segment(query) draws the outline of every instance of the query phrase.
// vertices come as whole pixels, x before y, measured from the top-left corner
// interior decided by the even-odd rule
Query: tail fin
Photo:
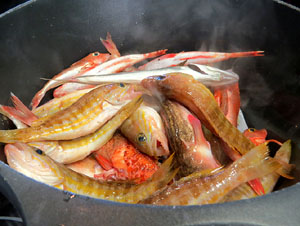
[[[174,165],[175,161],[173,160],[174,158],[174,152],[161,166],[153,175],[150,179],[143,183],[139,185],[139,187],[134,194],[135,198],[137,201],[146,199],[147,198],[155,192],[164,187],[174,178],[177,173],[179,169],[174,169]]]
[[[247,182],[256,178],[259,178],[276,171],[277,170],[281,167],[281,164],[276,160],[272,158],[268,157],[269,151],[269,150],[266,144],[262,144],[258,146],[257,146],[252,149],[242,157],[233,163],[229,168],[231,170],[239,171],[239,181]]]
[[[241,52],[229,53],[227,54],[231,57],[229,58],[245,57],[258,56],[264,56],[264,51],[250,51],[246,52]]]
[[[100,39],[100,40],[107,50],[113,57],[114,58],[120,57],[121,55],[119,51],[116,46],[111,37],[111,35],[108,31],[107,33],[106,40],[105,40],[101,38]]]

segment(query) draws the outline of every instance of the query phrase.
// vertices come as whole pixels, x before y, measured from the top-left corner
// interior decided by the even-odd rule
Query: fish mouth
[[[156,150],[156,156],[165,156],[169,155],[169,153],[168,146],[162,141],[158,139],[155,139],[154,142],[154,150]]]

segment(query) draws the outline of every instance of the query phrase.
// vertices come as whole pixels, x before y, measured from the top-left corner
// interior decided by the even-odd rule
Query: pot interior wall
[[[39,79],[43,77],[49,78],[82,57],[93,51],[106,51],[99,42],[99,37],[106,37],[106,32],[110,32],[122,54],[147,52],[166,48],[171,52],[195,50],[231,52],[238,51],[265,50],[265,57],[244,58],[227,61],[216,65],[224,69],[231,69],[240,75],[240,84],[242,105],[248,124],[258,129],[265,128],[269,131],[269,137],[282,141],[292,139],[294,147],[292,161],[296,166],[294,173],[296,181],[281,180],[279,187],[283,187],[299,181],[300,154],[300,113],[300,78],[299,54],[300,48],[300,14],[296,11],[272,1],[232,1],[228,0],[216,1],[129,1],[103,1],[91,0],[88,4],[84,1],[46,1],[33,1],[29,4],[6,15],[0,16],[0,27],[1,31],[0,44],[1,48],[0,55],[1,66],[0,71],[1,78],[0,103],[5,105],[10,104],[9,97],[11,91],[28,105],[35,92],[39,90],[45,82]],[[11,124],[1,117],[0,122],[1,129],[12,128]]]

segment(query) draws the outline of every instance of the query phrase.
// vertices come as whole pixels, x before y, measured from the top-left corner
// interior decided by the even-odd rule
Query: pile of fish
[[[53,77],[44,86],[33,98],[30,111],[15,95],[11,95],[13,106],[0,105],[0,113],[11,119],[17,128],[10,130],[0,130],[0,142],[5,144],[4,150],[10,167],[34,179],[60,189],[97,198],[120,202],[165,205],[197,205],[230,201],[255,197],[271,192],[280,176],[292,179],[289,174],[293,166],[289,164],[291,153],[291,144],[289,140],[283,143],[275,140],[266,140],[267,130],[248,129],[240,109],[240,98],[238,82],[238,75],[231,71],[225,71],[206,65],[232,58],[262,56],[263,51],[228,53],[192,51],[166,54],[167,49],[143,54],[121,55],[108,32],[107,38],[101,41],[109,53],[93,52]],[[271,141],[277,143],[279,148],[274,157],[270,157],[268,145]],[[41,105],[39,105],[46,92],[54,88],[53,99]],[[137,68],[136,64],[150,58],[155,58]]]

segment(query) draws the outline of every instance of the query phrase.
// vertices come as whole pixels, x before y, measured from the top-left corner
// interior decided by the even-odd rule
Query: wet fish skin
[[[200,121],[194,116],[186,108],[179,104],[173,101],[167,100],[162,103],[162,108],[161,113],[165,126],[170,144],[171,149],[175,154],[176,159],[180,168],[178,175],[181,176],[186,176],[197,171],[205,169],[213,169],[221,166],[215,159],[211,151],[210,145],[203,135]],[[189,119],[192,118],[192,121]]]
[[[154,157],[163,156],[168,156],[169,154],[168,141],[165,132],[164,126],[161,117],[155,109],[149,106],[142,105],[124,122],[120,129],[123,135],[129,139],[135,146],[139,150],[144,153],[150,156],[156,156]]]
[[[249,185],[249,184],[245,183],[233,190],[222,199],[221,202],[226,202],[239,200],[253,198],[258,196]],[[261,182],[263,187],[266,194],[272,192],[280,176],[277,172],[274,172],[261,178],[260,179]],[[291,155],[291,141],[289,140],[282,144],[282,145],[279,150],[275,153],[274,159],[279,160],[285,163],[289,163],[289,162]]]
[[[101,147],[112,138],[115,132],[121,125],[138,107],[143,102],[141,95],[135,98],[120,109],[113,118],[112,118],[100,128],[96,131],[88,135],[71,140],[57,141],[28,142],[28,144],[41,150],[45,152],[45,154],[49,156],[57,162],[67,164],[75,162],[83,159],[93,152]]]
[[[157,192],[150,197],[140,202],[144,204],[167,205],[198,205],[216,203],[218,202],[233,189],[246,182],[255,178],[267,175],[275,171],[281,167],[281,164],[272,158],[267,158],[268,154],[268,150],[267,145],[263,144],[254,148],[224,170],[217,174],[207,177],[201,177],[203,176],[189,178],[178,181],[167,187]]]
[[[28,145],[19,143],[18,148],[9,148],[6,150],[6,154],[10,167],[25,175],[30,177],[35,180],[40,181],[49,185],[78,194],[84,195],[96,198],[104,199],[118,202],[137,203],[138,201],[146,198],[159,189],[163,187],[173,178],[177,171],[173,169],[172,157],[165,161],[152,177],[144,183],[137,185],[125,182],[124,183],[118,182],[101,182],[75,172],[61,164],[55,162],[46,155],[41,155],[36,152],[30,147]],[[13,146],[13,144],[8,144],[9,146]]]
[[[112,84],[99,87],[93,90],[81,97],[73,104],[67,108],[52,115],[45,120],[41,119],[42,123],[37,123],[37,125],[29,128],[13,130],[0,130],[0,142],[5,143],[12,143],[20,141],[23,142],[50,140],[67,140],[77,138],[93,132],[96,130],[115,114],[118,109],[122,106],[121,103],[126,104],[127,101],[140,94],[140,93],[134,91],[134,86],[121,84]],[[102,104],[108,102],[117,106],[115,111],[111,111],[104,117],[102,113],[104,109]]]
[[[194,79],[191,75],[180,73],[172,73],[157,77],[148,77],[141,82],[143,86],[150,91],[155,89],[164,94],[167,98],[175,100],[188,108],[196,115],[205,126],[217,136],[221,138],[230,148],[242,154],[246,153],[255,146],[251,141],[247,138],[235,127],[228,121],[216,102],[212,93],[200,82]]]

